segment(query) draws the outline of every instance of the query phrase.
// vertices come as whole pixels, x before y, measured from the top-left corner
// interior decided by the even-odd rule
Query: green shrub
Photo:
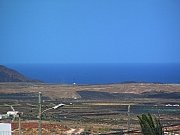
[[[138,117],[141,128],[141,130],[143,134],[144,135],[164,135],[164,133],[162,127],[162,126],[159,119],[155,116],[152,116],[152,115],[148,113],[149,114],[143,114],[140,116],[136,116]]]

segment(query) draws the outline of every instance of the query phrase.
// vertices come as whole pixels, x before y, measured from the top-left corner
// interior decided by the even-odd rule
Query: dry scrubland
[[[43,94],[43,95],[48,97],[52,99],[71,98],[81,98],[81,96],[76,92],[79,91],[96,91],[101,92],[120,93],[129,93],[140,94],[146,92],[180,92],[180,85],[178,84],[163,84],[143,83],[138,83],[120,84],[100,85],[55,85],[30,83],[0,83],[0,93],[38,93],[40,90]]]
[[[65,103],[66,106],[57,110],[49,111],[43,114],[43,118],[44,128],[43,130],[44,134],[69,134],[82,132],[94,134],[113,132],[127,131],[127,123],[128,119],[127,110],[127,106],[131,105],[130,124],[131,130],[139,130],[139,125],[137,119],[137,115],[149,112],[159,117],[164,125],[167,126],[175,124],[180,125],[180,107],[176,106],[166,106],[167,104],[176,105],[180,105],[180,85],[176,84],[163,84],[141,83],[118,84],[102,85],[54,85],[38,83],[0,83],[0,113],[5,113],[10,110],[10,105],[13,105],[15,109],[24,113],[22,117],[22,123],[24,123],[24,127],[22,124],[22,131],[26,134],[37,134],[37,123],[33,123],[37,122],[38,106],[38,92],[41,91],[43,96],[43,110],[47,108],[51,107],[59,103]],[[35,127],[29,128],[26,123],[32,122],[29,126],[34,124]],[[14,126],[14,133],[18,132],[17,131],[17,126]],[[178,133],[180,130],[179,126],[175,126]],[[52,126],[47,126],[49,124]]]

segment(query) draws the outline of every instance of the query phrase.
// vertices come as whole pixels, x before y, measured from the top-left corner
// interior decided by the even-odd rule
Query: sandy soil
[[[0,83],[0,93],[37,93],[40,91],[41,91],[43,95],[48,97],[52,99],[68,98],[72,98],[77,99],[82,97],[76,92],[79,91],[97,91],[101,92],[120,93],[133,93],[138,94],[146,92],[152,92],[150,91],[157,92],[180,92],[180,85],[178,84],[163,84],[143,83],[138,83],[120,84],[100,85],[55,85],[45,84],[27,83]]]

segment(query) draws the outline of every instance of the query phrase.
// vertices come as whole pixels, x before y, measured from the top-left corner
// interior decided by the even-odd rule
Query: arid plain
[[[50,126],[43,129],[43,133],[70,134],[77,134],[80,132],[88,134],[94,134],[114,132],[126,132],[129,125],[131,130],[139,130],[139,126],[137,116],[138,115],[149,112],[159,117],[164,125],[169,131],[171,125],[180,125],[180,85],[176,84],[165,84],[143,83],[128,83],[120,84],[98,85],[76,85],[78,84],[70,85],[47,84],[41,83],[0,83],[0,106],[1,114],[5,114],[9,110],[11,105],[17,110],[24,113],[21,118],[22,126],[22,131],[27,134],[37,133],[37,129],[35,126],[33,131],[27,126],[23,127],[23,123],[37,122],[38,108],[38,92],[42,92],[42,100],[43,98],[42,109],[44,110],[59,103],[63,103],[66,105],[60,109],[47,111],[42,117],[43,123],[59,125],[62,130],[56,130]],[[131,105],[130,114],[128,117],[128,106]],[[179,126],[177,126],[172,129],[179,131]],[[14,128],[14,132],[18,129]],[[131,124],[128,125],[128,120]],[[16,123],[16,120],[12,123]]]

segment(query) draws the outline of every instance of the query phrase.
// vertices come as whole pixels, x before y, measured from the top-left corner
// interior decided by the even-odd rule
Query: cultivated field
[[[180,126],[180,85],[174,84],[158,84],[138,83],[122,84],[100,85],[52,85],[48,84],[26,83],[0,83],[0,114],[4,114],[10,110],[10,105],[13,105],[15,109],[23,113],[21,118],[22,126],[22,131],[25,134],[37,134],[38,96],[38,92],[41,91],[43,96],[42,111],[59,103],[63,103],[66,105],[60,109],[48,111],[42,115],[43,123],[43,134],[80,134],[80,132],[87,134],[94,134],[114,132],[126,132],[128,128],[128,119],[130,122],[130,130],[140,130],[137,118],[137,115],[150,112],[160,118],[164,126],[169,126],[164,130],[170,130],[170,125],[178,125],[172,127],[171,130],[178,130],[175,132],[180,132],[179,124]],[[14,134],[17,134],[17,119],[13,123]],[[129,118],[127,113],[129,104],[130,106],[130,113]],[[7,119],[2,121],[12,121]]]

